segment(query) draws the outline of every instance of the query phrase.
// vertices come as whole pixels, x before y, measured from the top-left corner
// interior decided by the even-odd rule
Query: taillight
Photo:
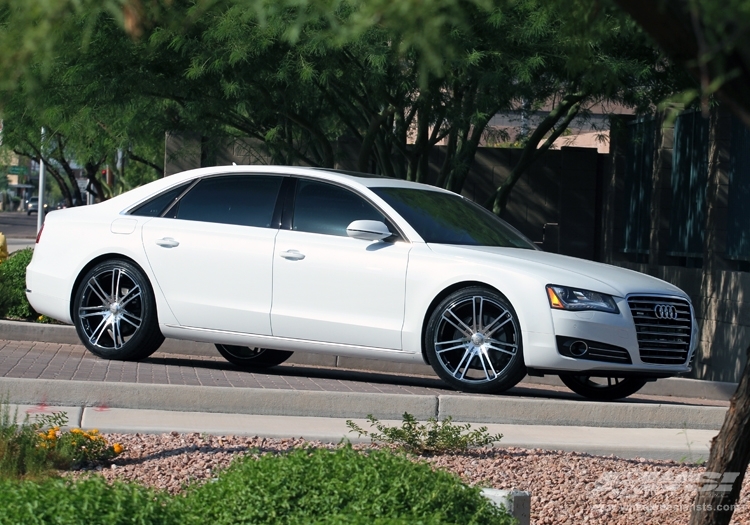
[[[39,231],[36,237],[36,243],[38,244],[40,241],[41,236],[43,231],[44,225],[43,223],[42,226]]]

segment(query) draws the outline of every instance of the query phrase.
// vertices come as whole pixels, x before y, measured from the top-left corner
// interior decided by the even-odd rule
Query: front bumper
[[[579,312],[552,309],[552,317],[554,334],[525,334],[524,349],[527,367],[538,372],[593,372],[620,372],[624,375],[639,375],[657,377],[665,377],[689,372],[697,341],[697,325],[692,307],[688,302],[690,321],[690,340],[686,356],[678,362],[667,364],[644,361],[641,352],[642,339],[639,345],[638,332],[628,299],[645,296],[633,294],[627,298],[616,298],[620,314],[591,311]],[[576,357],[584,345],[572,345],[578,341],[584,342],[593,351]],[[650,296],[657,300],[668,300],[668,296]]]

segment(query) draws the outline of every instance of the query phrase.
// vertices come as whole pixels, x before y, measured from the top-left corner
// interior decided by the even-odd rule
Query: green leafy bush
[[[480,489],[466,485],[455,475],[442,471],[434,471],[425,463],[414,462],[387,451],[358,452],[347,446],[334,451],[317,449],[301,449],[285,455],[265,455],[258,458],[246,457],[237,460],[213,482],[188,490],[186,497],[174,500],[184,525],[199,524],[225,525],[242,523],[285,525],[321,524],[330,525],[424,525],[471,524],[494,525],[513,523],[513,519],[503,510],[496,508],[480,494]]]
[[[166,494],[135,484],[116,483],[109,485],[101,476],[91,476],[90,478],[73,481],[61,479],[49,479],[43,482],[0,480],[0,525],[46,525],[50,524],[65,525],[110,525],[131,524],[176,525],[178,521],[169,505],[169,498]]]
[[[472,430],[470,424],[453,424],[451,416],[439,422],[434,418],[430,418],[426,424],[419,424],[415,417],[408,413],[404,413],[401,427],[389,427],[379,421],[370,414],[367,419],[377,432],[364,430],[351,420],[347,420],[346,424],[351,430],[361,436],[368,436],[374,443],[381,443],[403,449],[416,454],[452,453],[464,451],[471,447],[486,446],[502,440],[502,434],[490,435],[485,426]]]
[[[60,430],[67,422],[67,416],[63,413],[39,415],[32,420],[27,416],[21,424],[17,424],[17,411],[11,415],[9,404],[3,401],[0,408],[0,479],[39,479],[54,475],[57,469],[68,469],[90,462],[113,458],[124,449],[117,443],[111,446],[96,430],[86,431],[76,428],[65,430]]]
[[[0,317],[19,319],[38,319],[38,313],[33,310],[25,295],[26,285],[25,279],[26,275],[26,268],[32,259],[33,251],[30,247],[13,253],[8,259],[0,264]]]
[[[16,425],[17,412],[11,413],[7,403],[3,403],[0,412],[0,479],[38,478],[47,476],[54,467],[49,460],[47,451],[38,446],[39,442],[38,429],[26,421],[20,425]]]

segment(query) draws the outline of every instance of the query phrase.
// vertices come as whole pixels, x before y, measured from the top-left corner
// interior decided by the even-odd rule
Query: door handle
[[[174,239],[170,237],[166,237],[161,239],[156,240],[156,244],[162,247],[169,248],[177,247],[180,243]]]
[[[283,258],[290,260],[301,260],[305,258],[305,255],[296,250],[287,250],[289,251],[281,252],[279,255]]]

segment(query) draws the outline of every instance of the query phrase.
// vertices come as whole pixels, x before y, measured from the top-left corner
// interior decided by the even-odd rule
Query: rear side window
[[[182,193],[188,187],[190,183],[186,183],[178,186],[155,197],[134,209],[130,213],[131,215],[153,217],[160,216]]]
[[[343,188],[330,184],[301,179],[298,183],[294,207],[294,215],[292,229],[297,231],[342,236],[347,236],[346,229],[351,222],[357,220],[373,220],[385,222],[384,216],[365,200],[354,193]]]
[[[178,219],[258,227],[270,227],[279,191],[284,177],[240,175],[205,178],[196,185],[168,212],[167,216]]]

